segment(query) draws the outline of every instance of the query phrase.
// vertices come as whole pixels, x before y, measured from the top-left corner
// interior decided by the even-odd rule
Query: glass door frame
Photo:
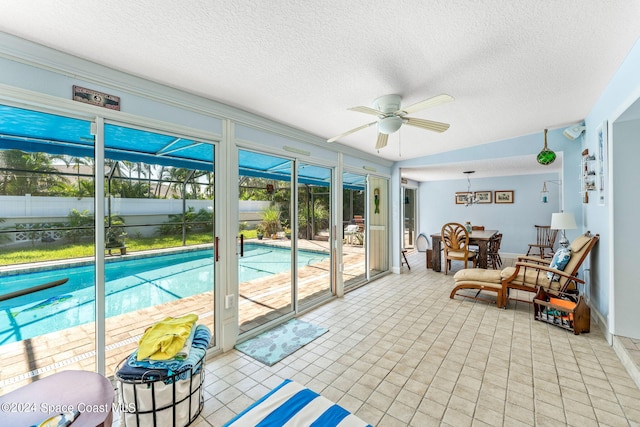
[[[416,249],[416,240],[418,236],[417,229],[418,231],[418,189],[414,187],[406,185],[402,185],[402,204],[401,216],[400,220],[401,220],[402,245],[404,249]],[[406,242],[405,236],[406,228],[406,219],[407,215],[405,198],[406,196],[406,191],[411,191],[413,194],[412,212],[413,230],[413,246],[405,246]]]
[[[297,257],[293,246],[296,241],[292,235],[291,246],[290,298],[291,310],[286,313],[259,325],[245,331],[241,331],[240,318],[240,280],[239,269],[243,251],[241,247],[243,238],[239,242],[237,237],[234,240],[236,241],[235,262],[236,273],[235,287],[237,291],[236,321],[237,333],[236,343],[239,343],[256,335],[274,326],[292,318],[297,314],[297,292],[295,279],[297,275],[296,261]],[[275,150],[266,150],[267,147],[245,146],[237,145],[235,149],[236,186],[239,184],[239,180],[242,175],[240,171],[240,152],[244,151],[264,156],[276,157],[285,160],[291,164],[291,173],[289,177],[289,181],[291,197],[289,205],[290,213],[289,223],[292,228],[297,226],[297,219],[292,213],[296,212],[297,206],[296,202],[297,196],[293,196],[297,189],[297,181],[296,183],[297,168],[296,159],[285,154],[280,153]],[[238,235],[239,214],[235,221],[231,220],[230,229],[235,230],[233,236]],[[239,189],[236,197],[237,203],[239,203]]]
[[[246,151],[263,155],[277,157],[292,162],[292,169],[290,182],[291,186],[290,216],[289,222],[292,232],[291,241],[291,279],[292,311],[287,313],[244,332],[240,332],[239,298],[237,320],[238,330],[236,342],[242,342],[278,324],[286,321],[294,317],[301,312],[314,308],[332,298],[336,297],[337,291],[336,276],[337,266],[335,246],[336,236],[335,226],[336,216],[336,185],[337,167],[335,163],[318,161],[298,156],[293,156],[283,151],[253,144],[235,144],[235,167],[237,171],[237,178],[240,179],[240,151]],[[331,211],[328,215],[329,219],[330,275],[329,279],[330,295],[325,298],[320,298],[312,304],[301,306],[299,299],[298,254],[297,255],[299,240],[297,233],[293,231],[298,229],[299,189],[299,168],[301,164],[330,169],[331,176],[330,191]],[[240,295],[240,277],[236,273],[236,289]],[[236,270],[240,259],[240,252],[235,250]],[[230,227],[237,229],[237,220]]]
[[[219,174],[220,162],[219,150],[221,137],[205,131],[168,122],[160,122],[140,116],[128,115],[125,120],[120,113],[107,110],[96,115],[95,107],[83,105],[79,103],[67,104],[56,99],[34,98],[19,90],[17,94],[22,101],[17,102],[5,98],[4,94],[0,94],[0,104],[40,113],[49,114],[86,121],[91,126],[91,132],[94,136],[93,147],[93,158],[96,165],[104,165],[105,155],[105,123],[113,124],[191,138],[211,144],[214,154],[213,174]],[[107,368],[106,361],[106,333],[105,250],[105,224],[103,219],[106,211],[106,197],[99,197],[105,192],[105,178],[102,167],[96,167],[93,177],[94,235],[93,243],[95,250],[92,258],[94,263],[94,292],[95,297],[94,308],[94,368],[99,374],[105,374]],[[215,338],[209,350],[214,350],[219,347],[220,327],[219,293],[220,273],[221,269],[216,262],[214,281],[212,287],[214,294],[214,304],[211,308],[214,313],[214,329],[212,333]],[[214,214],[213,239],[221,229],[220,216]],[[213,197],[214,212],[220,212],[220,197]],[[221,180],[214,178],[214,194],[220,194],[219,188]]]
[[[297,260],[295,263],[296,283],[296,314],[313,308],[337,295],[337,286],[336,273],[337,269],[336,238],[335,220],[336,216],[336,181],[337,169],[335,165],[324,164],[317,162],[310,162],[308,159],[296,158],[295,163],[296,184],[295,193],[296,196],[294,201],[296,217],[295,227],[291,229],[297,231],[292,234],[292,245],[297,255],[298,249],[298,231],[299,195],[299,169],[300,165],[305,165],[327,169],[330,176],[328,189],[329,191],[328,198],[330,205],[328,214],[328,226],[329,234],[328,238],[329,260],[329,293],[314,299],[308,304],[302,304],[299,298],[299,282]],[[308,240],[313,240],[313,236]]]
[[[107,125],[117,126],[181,138],[191,139],[199,143],[210,145],[213,153],[213,163],[212,167],[213,179],[213,229],[211,234],[213,242],[213,281],[211,288],[213,299],[211,307],[213,314],[213,327],[209,351],[218,351],[221,347],[221,319],[222,298],[221,285],[225,279],[222,264],[219,257],[220,250],[219,237],[223,222],[221,193],[220,188],[222,164],[221,148],[224,137],[220,135],[213,135],[205,131],[189,128],[168,122],[148,121],[144,118],[129,119],[125,120],[118,116],[110,118],[106,115],[96,116],[96,165],[98,157],[98,147],[102,150],[99,154],[104,165],[106,144],[105,137],[105,129]],[[105,285],[105,256],[104,251],[96,251],[96,291],[98,292],[98,283],[101,283],[103,295],[100,299],[96,298],[96,313],[99,309],[98,302],[105,303],[104,293]],[[95,247],[104,247],[105,226],[103,221],[96,221],[95,225],[96,235],[96,245],[101,238],[102,246]],[[104,194],[106,183],[103,174],[95,173],[96,194]],[[105,198],[96,198],[96,218],[104,217],[106,212]],[[105,318],[96,318],[96,326],[101,322],[102,339],[106,340],[107,327]],[[104,345],[99,345],[97,355],[99,361],[101,357],[106,359],[106,349]],[[101,187],[102,192],[98,193],[98,180]],[[97,274],[100,267],[102,269],[101,274]],[[100,214],[97,212],[100,205]],[[97,261],[102,258],[102,262]]]

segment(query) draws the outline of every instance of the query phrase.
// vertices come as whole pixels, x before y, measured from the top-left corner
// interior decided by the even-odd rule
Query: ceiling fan
[[[349,110],[360,112],[367,114],[378,116],[378,120],[358,127],[332,138],[327,140],[327,142],[333,142],[340,138],[371,126],[377,123],[378,136],[375,148],[380,149],[387,145],[388,135],[398,131],[403,124],[405,124],[441,133],[447,130],[450,124],[411,117],[407,117],[407,115],[427,108],[450,102],[455,99],[451,96],[446,94],[442,94],[419,102],[401,109],[401,104],[402,96],[393,94],[391,95],[385,95],[375,99],[372,104],[374,108],[362,106],[349,108]]]

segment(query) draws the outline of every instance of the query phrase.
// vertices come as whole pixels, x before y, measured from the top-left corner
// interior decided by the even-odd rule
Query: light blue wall
[[[540,193],[544,180],[559,180],[558,174],[543,174],[477,179],[471,179],[471,191],[514,190],[514,204],[478,204],[467,206],[455,204],[454,193],[467,191],[467,179],[429,182],[422,183],[419,188],[420,212],[420,232],[429,235],[440,232],[442,225],[448,222],[458,222],[463,224],[468,220],[474,225],[482,225],[489,229],[496,229],[504,234],[500,252],[520,254],[526,253],[529,243],[535,242],[536,238],[534,225],[550,225],[551,213],[559,211],[559,186],[552,184],[547,185],[550,195],[548,204],[540,203]]]
[[[609,134],[609,171],[607,191],[609,196],[604,205],[600,205],[596,198],[591,198],[588,204],[584,205],[584,228],[600,234],[601,238],[592,260],[590,280],[591,304],[602,316],[610,333],[640,338],[640,311],[637,306],[640,299],[640,286],[637,273],[631,275],[623,268],[617,270],[611,266],[633,263],[635,257],[629,253],[636,253],[637,239],[631,235],[637,228],[637,205],[630,206],[626,202],[630,199],[638,200],[640,193],[637,176],[639,134],[631,135],[622,135],[619,139],[614,132]],[[640,98],[640,40],[638,40],[585,120],[586,130],[583,147],[597,153],[597,129],[605,120],[609,125],[609,130],[615,129],[612,123],[625,112],[627,108]],[[622,212],[618,215],[618,209],[623,210],[635,209],[634,213]]]

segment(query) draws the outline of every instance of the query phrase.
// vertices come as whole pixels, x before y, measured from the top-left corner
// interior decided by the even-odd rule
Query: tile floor
[[[408,255],[412,270],[387,276],[303,315],[300,319],[330,328],[327,333],[272,367],[268,367],[235,350],[208,359],[206,369],[204,409],[193,427],[220,426],[285,379],[290,378],[337,402],[366,421],[377,426],[581,426],[640,426],[640,391],[596,325],[592,324],[591,333],[576,336],[564,330],[532,320],[532,305],[511,301],[505,311],[492,305],[467,299],[449,299],[453,278],[424,268],[424,253],[413,253]]]

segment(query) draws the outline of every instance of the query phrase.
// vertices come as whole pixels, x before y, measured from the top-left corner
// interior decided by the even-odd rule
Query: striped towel
[[[230,426],[237,427],[251,427],[255,426],[264,427],[291,426],[328,427],[332,426],[347,427],[372,427],[340,406],[307,388],[287,379],[280,385],[228,422],[224,427]]]

